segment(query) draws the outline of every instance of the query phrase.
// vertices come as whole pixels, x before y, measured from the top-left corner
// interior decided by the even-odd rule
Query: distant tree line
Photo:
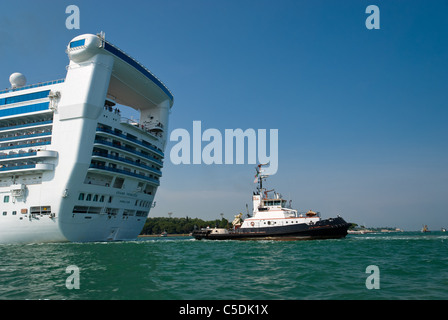
[[[378,231],[385,230],[394,231],[398,228],[396,227],[367,227],[363,225],[359,225],[355,223],[351,223],[351,225],[349,228],[349,230],[361,230],[366,229],[372,231]]]
[[[155,235],[160,234],[165,231],[169,234],[188,234],[192,232],[196,226],[197,229],[208,227],[212,228],[216,227],[221,228],[227,228],[231,226],[228,220],[224,218],[215,220],[205,221],[201,219],[185,217],[186,218],[172,218],[157,217],[153,218],[148,218],[143,228],[141,235]]]

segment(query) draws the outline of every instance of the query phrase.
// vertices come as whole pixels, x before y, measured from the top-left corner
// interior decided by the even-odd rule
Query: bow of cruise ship
[[[153,205],[156,192],[160,182],[167,139],[169,114],[173,103],[173,96],[167,87],[144,66],[119,48],[106,41],[102,35],[85,34],[75,38],[67,45],[67,53],[70,60],[65,79],[30,85],[25,85],[23,75],[11,76],[11,88],[0,92],[0,199],[2,203],[0,215],[0,243],[67,241],[83,242],[96,241],[132,240],[138,236]],[[124,108],[131,108],[139,112],[139,119],[127,119],[122,116]]]

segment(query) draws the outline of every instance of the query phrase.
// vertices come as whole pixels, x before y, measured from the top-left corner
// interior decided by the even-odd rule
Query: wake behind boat
[[[203,239],[218,240],[260,240],[264,239],[283,240],[328,239],[344,238],[350,225],[342,217],[338,216],[335,218],[321,219],[320,214],[311,210],[304,214],[300,214],[294,209],[287,207],[287,201],[283,199],[281,195],[273,190],[267,190],[263,188],[263,182],[269,175],[262,175],[261,165],[258,165],[256,178],[255,182],[259,184],[257,190],[253,195],[253,215],[242,221],[242,214],[237,215],[232,223],[233,229],[217,228],[209,228],[193,231],[192,236],[199,240]]]

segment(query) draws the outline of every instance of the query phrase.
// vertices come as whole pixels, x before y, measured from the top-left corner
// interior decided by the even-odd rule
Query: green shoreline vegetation
[[[230,228],[231,224],[226,218],[220,219],[205,221],[201,219],[185,217],[186,218],[173,218],[155,217],[153,218],[147,218],[146,222],[140,234],[141,236],[150,235],[158,235],[165,231],[169,234],[187,234],[192,233],[196,226],[197,229],[208,227],[212,228],[216,227],[221,228]]]

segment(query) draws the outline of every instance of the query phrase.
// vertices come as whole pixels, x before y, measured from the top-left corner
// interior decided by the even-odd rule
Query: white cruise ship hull
[[[16,221],[11,219],[11,221],[2,221],[2,225],[0,227],[0,244],[27,243],[57,242],[67,241],[67,240],[62,233],[56,220],[52,220],[48,219],[36,219],[21,221],[23,223],[19,223]]]
[[[70,63],[65,79],[28,86],[17,86],[0,92],[0,243],[71,241],[76,242],[134,240],[141,231],[151,208],[161,178],[167,134],[169,112],[173,104],[173,95],[151,72],[121,50],[107,42],[101,36],[81,35],[72,40],[67,48]],[[140,112],[140,120],[124,119],[120,109],[131,108]]]

